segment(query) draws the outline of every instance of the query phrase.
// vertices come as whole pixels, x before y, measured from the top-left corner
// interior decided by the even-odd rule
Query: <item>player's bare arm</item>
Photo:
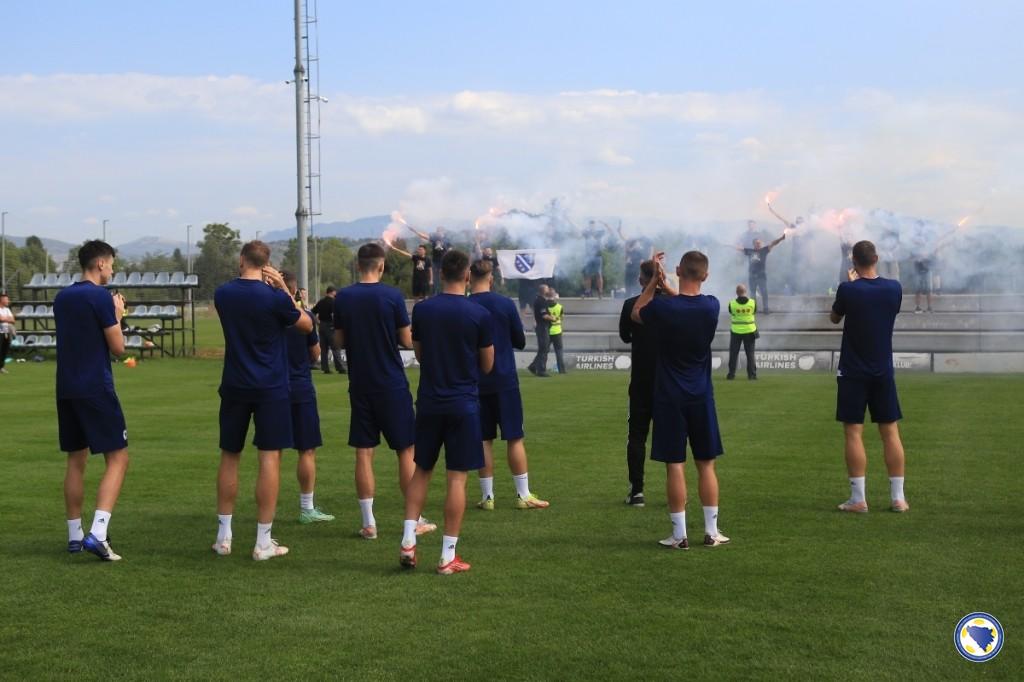
[[[492,345],[479,349],[478,355],[479,359],[479,365],[480,371],[484,374],[490,374],[494,365],[494,346]]]
[[[406,349],[412,349],[413,345],[411,329],[411,325],[407,325],[397,329],[397,339],[399,347]]]
[[[657,252],[653,259],[656,271],[654,276],[646,286],[634,305],[631,315],[631,319],[638,324],[643,324],[640,314],[640,311],[652,301],[659,286],[663,284],[667,286],[663,264],[665,252]]]

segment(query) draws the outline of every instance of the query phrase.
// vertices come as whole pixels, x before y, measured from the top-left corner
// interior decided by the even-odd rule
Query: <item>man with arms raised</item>
[[[255,423],[254,444],[257,448],[259,465],[256,492],[258,512],[257,536],[253,554],[254,560],[266,560],[287,554],[288,550],[270,537],[277,504],[281,450],[293,446],[293,437],[286,335],[289,326],[306,335],[313,331],[312,317],[302,314],[300,307],[288,292],[281,274],[269,266],[270,248],[259,240],[243,245],[239,261],[239,277],[220,286],[215,292],[214,301],[225,339],[225,353],[220,393],[220,437],[221,459],[217,483],[219,528],[213,550],[220,555],[230,554],[232,542],[232,518],[238,491],[238,468],[251,420]]]
[[[361,536],[367,539],[377,539],[377,527],[373,509],[375,482],[373,467],[374,448],[380,444],[381,433],[398,456],[399,484],[404,496],[414,468],[415,418],[409,386],[398,347],[412,348],[412,334],[404,297],[399,290],[382,283],[386,253],[380,244],[368,243],[358,248],[357,259],[360,281],[338,292],[334,306],[334,326],[337,345],[345,348],[348,363],[351,416],[348,444],[356,450],[355,485],[362,516]],[[421,518],[416,532],[430,532],[437,527]]]
[[[515,304],[510,298],[492,292],[493,272],[492,263],[481,259],[473,263],[470,270],[471,300],[487,309],[491,316],[494,347],[494,369],[479,380],[480,415],[485,464],[480,471],[481,500],[477,506],[485,510],[494,510],[494,477],[493,443],[501,426],[501,438],[507,442],[507,456],[516,491],[515,507],[519,509],[536,509],[549,507],[549,503],[536,497],[529,491],[527,457],[524,440],[523,409],[515,361],[514,349],[523,350],[526,341],[522,321]]]
[[[86,242],[79,250],[78,256],[82,271],[82,280],[58,292],[53,305],[57,343],[56,396],[60,449],[68,454],[64,490],[69,537],[68,552],[77,553],[84,549],[108,562],[122,559],[111,548],[108,531],[111,515],[119,495],[129,461],[126,423],[114,386],[109,355],[121,356],[124,352],[124,339],[120,325],[126,303],[120,294],[112,294],[103,287],[112,279],[115,251],[109,244],[99,240]],[[84,537],[81,520],[84,495],[84,476],[89,452],[104,454],[106,467],[99,486],[93,523],[88,535]]]
[[[466,472],[483,468],[484,460],[480,423],[478,387],[481,375],[489,373],[495,363],[491,316],[487,309],[470,301],[464,294],[470,271],[468,257],[460,251],[452,250],[445,254],[441,266],[444,288],[440,295],[417,304],[413,310],[412,333],[416,356],[422,366],[417,400],[415,472],[407,490],[405,519],[400,554],[400,564],[410,569],[416,565],[416,523],[425,503],[431,476],[443,444],[447,471],[447,489],[441,559],[436,570],[443,576],[471,569],[455,552],[465,508]]]
[[[831,313],[831,321],[837,324],[845,318],[839,364],[836,419],[844,424],[845,456],[851,489],[850,498],[838,507],[841,511],[863,513],[868,511],[865,493],[866,452],[863,442],[863,424],[866,407],[870,412],[872,421],[877,423],[883,446],[883,453],[890,480],[891,509],[897,513],[910,510],[904,494],[905,457],[897,423],[902,417],[895,384],[892,354],[892,338],[895,319],[902,303],[902,289],[899,282],[878,276],[876,267],[878,258],[874,243],[860,240],[852,248],[853,269],[848,272],[849,281],[839,285]]]
[[[720,533],[717,527],[719,496],[715,459],[723,453],[711,381],[711,344],[716,332],[720,308],[719,302],[715,297],[701,294],[701,285],[708,277],[708,258],[697,250],[684,253],[676,272],[681,286],[677,295],[667,283],[662,263],[663,253],[655,257],[656,275],[647,285],[634,306],[632,319],[648,328],[656,337],[657,354],[653,416],[652,460],[666,462],[667,493],[673,535],[660,541],[660,545],[675,549],[688,549],[685,518],[686,490],[684,466],[688,441],[697,467],[699,494],[703,508],[705,529],[704,546],[712,547],[728,543],[730,539]],[[669,295],[656,298],[659,287]]]

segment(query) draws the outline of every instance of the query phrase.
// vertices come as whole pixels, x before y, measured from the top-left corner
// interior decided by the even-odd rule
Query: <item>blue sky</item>
[[[824,205],[878,207],[943,219],[978,210],[993,221],[1020,224],[1022,171],[1020,75],[1024,54],[1019,38],[1024,2],[831,2],[717,3],[671,2],[361,3],[320,1],[321,91],[332,101],[324,107],[324,218],[349,218],[401,208],[426,220],[479,215],[497,202],[535,207],[549,196],[564,196],[577,212],[670,220],[741,217],[756,210],[765,190],[776,189],[798,210]],[[188,221],[227,220],[249,232],[286,226],[294,210],[293,154],[290,124],[291,2],[96,2],[4,3],[0,8],[0,127],[8,133],[0,151],[0,200],[14,230],[76,239],[104,216],[123,228],[123,237],[176,232]]]

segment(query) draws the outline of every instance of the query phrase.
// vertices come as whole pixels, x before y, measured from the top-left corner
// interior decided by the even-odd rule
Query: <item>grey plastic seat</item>
[[[121,271],[115,273],[113,278],[111,284],[115,286],[124,286],[126,283],[127,275],[123,272],[119,272]]]
[[[81,282],[82,277],[82,273],[78,272],[80,273],[74,273],[71,278],[71,280],[72,284]]]
[[[43,318],[54,318],[53,306],[39,306],[36,310],[36,316]]]
[[[125,340],[125,346],[129,348],[141,348],[143,344],[142,336],[136,335],[132,335]]]
[[[56,344],[53,336],[48,334],[39,336],[38,340],[36,345],[40,347],[54,347]]]
[[[156,278],[156,274],[152,272],[146,272],[142,275],[141,286],[151,286],[155,284]]]
[[[57,286],[62,287],[68,287],[71,283],[71,277],[69,273],[61,273],[58,277]]]
[[[57,286],[58,278],[57,273],[51,273],[46,275],[43,282],[43,286],[46,287],[52,288]]]
[[[38,336],[33,334],[34,335],[28,335],[24,340],[24,345],[36,345],[38,342]]]
[[[185,280],[185,273],[180,271],[176,271],[171,275],[169,283],[172,285],[180,285],[184,284]]]
[[[142,275],[137,272],[131,272],[128,276],[123,286],[130,287],[137,287],[141,285],[142,279]]]
[[[137,305],[134,310],[132,314],[133,317],[143,317],[148,315],[148,309],[146,305]]]
[[[168,305],[163,307],[162,312],[165,317],[177,317],[178,313],[178,309],[176,305]]]
[[[154,284],[159,285],[168,285],[170,281],[170,274],[166,272],[158,272],[156,276]]]
[[[185,282],[186,286],[197,287],[199,284],[198,275],[194,273],[187,275]]]
[[[44,281],[44,275],[41,273],[35,273],[30,280],[25,286],[28,288],[38,288],[42,286]]]
[[[22,307],[22,309],[17,317],[22,318],[31,318],[35,317],[35,309],[33,305],[26,305]]]
[[[25,336],[20,334],[16,334],[11,343],[12,348],[20,347],[25,345]]]

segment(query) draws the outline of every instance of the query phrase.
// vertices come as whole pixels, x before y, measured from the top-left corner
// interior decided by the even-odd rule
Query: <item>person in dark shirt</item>
[[[698,487],[704,514],[704,547],[715,547],[731,541],[718,530],[719,493],[714,460],[723,453],[714,399],[711,375],[711,345],[717,329],[720,305],[715,297],[701,294],[701,285],[708,277],[708,258],[696,250],[684,254],[676,271],[681,286],[677,296],[669,287],[661,263],[664,253],[655,257],[655,277],[647,285],[634,306],[632,320],[647,326],[656,339],[657,357],[653,411],[652,460],[666,462],[666,486],[673,534],[659,543],[663,546],[675,549],[688,549],[685,518],[686,488],[684,469],[688,441],[697,466],[699,482]],[[669,296],[658,297],[655,292],[661,287]]]
[[[434,294],[439,293],[442,285],[440,273],[442,260],[445,254],[452,248],[452,244],[448,238],[444,227],[439,226],[429,237],[431,248],[432,274],[433,288]]]
[[[846,235],[841,233],[840,236],[840,246],[841,254],[839,270],[839,275],[837,281],[837,287],[844,282],[848,281],[848,276],[849,270],[853,267],[852,258],[852,253],[853,243]]]
[[[537,352],[533,360],[528,367],[529,371],[536,376],[545,378],[550,376],[547,371],[547,365],[550,342],[549,330],[552,317],[548,311],[549,303],[548,297],[549,287],[545,284],[541,284],[537,290],[537,295],[532,304],[535,324],[535,333],[537,340]]]
[[[57,338],[56,403],[60,449],[67,453],[64,493],[68,531],[68,552],[90,551],[104,561],[116,561],[122,558],[111,549],[108,528],[112,512],[119,496],[129,461],[126,423],[114,386],[110,363],[111,354],[120,357],[126,351],[120,325],[125,306],[124,297],[103,288],[113,277],[114,249],[108,244],[99,240],[86,242],[79,250],[78,257],[82,270],[82,280],[57,293],[53,307]],[[95,454],[104,453],[105,470],[98,490],[93,524],[88,535],[83,534],[81,519],[84,496],[84,475],[90,451]]]
[[[922,296],[926,297],[928,314],[932,312],[932,276],[931,272],[932,268],[933,256],[928,254],[916,256],[913,262],[915,279],[914,278],[915,290],[915,314],[922,314],[921,304],[922,300]]]
[[[287,329],[294,326],[299,333],[308,334],[314,330],[311,316],[302,314],[279,272],[270,266],[270,247],[257,240],[244,244],[239,261],[239,277],[218,287],[214,294],[214,304],[224,333],[225,349],[220,394],[220,437],[221,459],[217,483],[219,528],[213,550],[221,556],[231,554],[232,540],[231,526],[237,493],[239,463],[251,420],[255,422],[254,444],[258,450],[259,469],[256,487],[257,517],[257,537],[253,555],[254,560],[266,560],[288,554],[288,548],[280,545],[270,536],[277,504],[281,450],[293,446],[289,373],[287,357]]]
[[[892,338],[895,320],[902,304],[902,288],[898,281],[883,278],[877,275],[878,254],[872,241],[859,241],[852,248],[853,269],[848,274],[850,281],[840,284],[831,311],[831,321],[838,325],[845,317],[837,378],[837,421],[844,423],[845,455],[851,489],[851,497],[839,506],[840,511],[860,513],[869,511],[865,495],[866,454],[863,442],[863,425],[866,408],[878,426],[890,482],[891,510],[902,513],[910,509],[904,494],[905,455],[898,427],[902,415],[895,385],[892,349]]]
[[[341,349],[335,342],[333,323],[333,313],[336,289],[333,285],[326,288],[325,296],[318,301],[312,309],[312,313],[316,316],[318,322],[321,371],[326,374],[331,374],[330,363],[332,359],[336,371],[340,374],[346,373],[341,356]]]
[[[630,491],[625,500],[626,504],[638,507],[644,507],[644,474],[647,439],[651,423],[657,350],[654,336],[648,328],[632,320],[632,312],[638,299],[638,295],[625,300],[619,318],[619,335],[622,341],[631,345],[630,382],[628,392],[628,430],[626,452],[627,467]],[[655,276],[655,266],[653,261],[645,260],[639,266],[638,284],[642,291]],[[667,294],[659,288],[655,294],[659,296]]]
[[[591,220],[582,234],[584,239],[584,263],[582,272],[583,292],[584,297],[591,296],[595,286],[598,298],[603,297],[603,263],[602,250],[605,228],[597,225],[596,221]]]
[[[426,246],[420,244],[411,257],[412,263],[412,293],[414,298],[419,301],[424,299],[429,296],[433,288],[433,270],[430,259],[428,258]]]
[[[748,280],[750,296],[756,300],[760,311],[764,314],[769,314],[768,303],[768,294],[766,264],[768,254],[787,237],[783,235],[765,246],[760,239],[755,239],[751,248],[738,248],[748,259]],[[760,299],[756,296],[760,291]]]
[[[387,254],[381,245],[367,242],[358,249],[357,258],[360,282],[340,290],[335,299],[334,319],[337,344],[345,348],[349,366],[349,392],[351,411],[348,445],[355,448],[356,459],[355,472],[356,492],[362,516],[361,537],[370,540],[377,539],[377,525],[373,510],[375,487],[373,457],[382,435],[397,456],[399,484],[404,496],[414,472],[415,416],[408,382],[399,348],[412,348],[411,327],[404,297],[398,289],[381,283]],[[437,526],[420,517],[417,532],[421,534],[435,530]]]
[[[311,375],[311,366],[320,359],[320,340],[316,331],[306,334],[291,326],[287,331],[287,347],[292,426],[294,447],[298,454],[296,471],[300,492],[299,522],[303,524],[333,521],[335,517],[324,512],[314,504],[316,473],[316,448],[323,446],[316,392]],[[298,300],[297,278],[293,273],[282,271],[281,275],[291,295]],[[328,291],[332,304],[334,290],[331,286]],[[303,310],[303,315],[312,316],[312,312]]]
[[[651,258],[652,246],[650,240],[645,237],[623,239],[625,246],[625,254],[624,277],[626,289],[626,295],[631,297],[638,295],[642,291],[642,287],[639,283],[641,279],[641,267],[643,262]]]
[[[495,509],[493,444],[500,424],[501,438],[507,442],[507,460],[512,474],[516,492],[515,506],[519,509],[547,508],[550,504],[531,493],[529,486],[527,453],[524,442],[524,415],[514,351],[524,349],[526,340],[521,318],[514,302],[509,298],[492,292],[493,272],[490,262],[481,259],[473,263],[470,271],[471,301],[487,309],[491,316],[494,347],[494,369],[480,379],[480,416],[485,465],[480,471],[481,500],[477,506],[481,509],[491,511]]]
[[[407,490],[405,518],[399,563],[408,569],[416,566],[416,525],[425,503],[432,473],[443,445],[447,470],[447,492],[445,504],[445,527],[437,573],[447,575],[470,570],[470,564],[462,560],[455,552],[465,508],[465,488],[468,471],[482,469],[484,464],[480,417],[479,385],[481,376],[490,373],[494,365],[493,324],[489,310],[464,296],[469,275],[469,259],[462,251],[453,250],[445,254],[442,264],[443,294],[419,303],[413,308],[412,333],[416,356],[421,368],[417,399],[415,461],[416,468]]]

